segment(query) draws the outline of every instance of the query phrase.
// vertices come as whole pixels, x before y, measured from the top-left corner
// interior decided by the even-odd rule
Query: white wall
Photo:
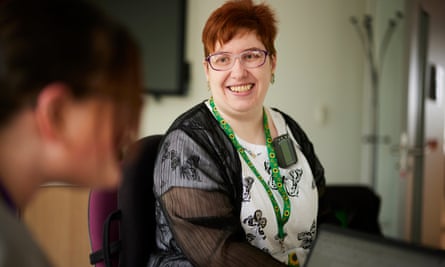
[[[365,0],[269,0],[268,3],[276,10],[279,23],[279,32],[276,42],[278,61],[275,84],[271,87],[266,101],[267,105],[278,107],[289,114],[299,122],[314,143],[317,154],[325,167],[328,183],[355,183],[360,181],[362,105],[364,62],[363,51],[358,37],[349,21],[350,16],[362,16],[365,9]],[[214,9],[221,5],[225,1],[188,0],[188,8],[186,42],[186,57],[191,65],[190,89],[186,97],[163,97],[159,101],[147,95],[142,121],[141,136],[157,133],[163,133],[178,115],[209,96],[202,67],[203,51],[201,40],[201,32],[207,18]]]

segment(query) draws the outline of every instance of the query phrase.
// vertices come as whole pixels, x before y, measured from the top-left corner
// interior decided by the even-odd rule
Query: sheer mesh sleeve
[[[212,156],[183,132],[178,130],[170,133],[166,138],[161,148],[160,154],[155,169],[155,191],[173,234],[174,241],[193,265],[202,266],[285,266],[270,255],[252,246],[245,240],[238,213],[227,181],[217,163],[212,161]]]

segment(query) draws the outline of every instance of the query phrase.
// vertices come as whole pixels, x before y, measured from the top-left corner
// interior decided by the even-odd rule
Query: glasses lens
[[[223,70],[230,69],[232,65],[232,62],[234,59],[232,55],[228,53],[222,53],[220,54],[216,54],[212,55],[209,57],[209,61],[211,65],[214,69],[221,70]]]
[[[267,52],[262,50],[249,50],[244,52],[237,55],[234,55],[230,53],[220,53],[211,55],[208,57],[208,61],[213,69],[219,71],[228,70],[232,68],[236,59],[239,58],[240,62],[244,67],[249,68],[256,68],[261,66],[265,63]]]
[[[265,61],[265,52],[260,50],[250,50],[245,52],[240,55],[241,60],[244,66],[248,68],[255,68],[261,66]]]

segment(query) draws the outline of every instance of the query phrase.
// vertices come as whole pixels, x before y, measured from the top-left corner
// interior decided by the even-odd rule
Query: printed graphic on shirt
[[[264,231],[264,227],[265,228],[267,224],[267,220],[266,218],[261,215],[263,215],[262,211],[258,209],[258,210],[255,211],[253,215],[249,215],[247,218],[243,219],[243,223],[248,225],[251,229],[251,230],[253,230],[246,234],[246,239],[250,242],[258,238],[265,240],[266,238]]]
[[[288,174],[290,176],[284,176],[283,181],[285,185],[288,195],[294,197],[298,197],[299,191],[298,183],[300,182],[303,173],[303,169],[291,169]]]
[[[176,150],[169,150],[170,144],[170,142],[166,142],[164,146],[161,162],[163,162],[168,159],[170,160],[170,166],[172,170],[176,169],[180,164],[180,159]]]
[[[161,248],[167,249],[170,245],[170,240],[174,239],[173,238],[172,234],[169,228],[168,224],[164,215],[161,210],[161,208],[159,202],[155,202],[155,212],[157,220],[157,226],[156,228],[157,236],[160,237],[158,241]]]
[[[250,202],[251,198],[251,190],[254,182],[254,178],[249,176],[244,178],[243,187],[243,194],[242,201],[245,202]]]
[[[298,197],[299,193],[299,183],[301,180],[303,173],[303,169],[299,168],[295,169],[292,169],[289,171],[287,176],[282,176],[283,183],[285,187],[286,191],[290,198],[291,197]],[[271,168],[269,161],[264,161],[264,167],[266,171],[269,176],[268,183],[269,187],[274,190],[278,190],[278,188],[272,175]]]
[[[187,160],[184,165],[181,166],[181,174],[185,179],[193,181],[201,181],[200,177],[196,170],[197,166],[198,167],[200,159],[200,157],[196,155],[191,155]]]
[[[244,151],[248,154],[249,154],[252,159],[254,159],[262,154],[261,151],[254,152],[254,151],[249,149],[249,148],[243,146]]]
[[[162,164],[167,160],[170,160],[170,168],[173,170],[180,166],[181,177],[188,180],[193,181],[202,181],[197,171],[197,167],[199,166],[200,158],[198,155],[191,155],[182,166],[181,161],[176,150],[172,149],[170,151],[170,142],[166,142],[163,149],[163,153],[161,159]]]
[[[316,232],[316,223],[314,219],[309,231],[303,232],[298,233],[297,238],[300,241],[302,241],[301,246],[302,248],[306,249],[310,249],[315,238]]]

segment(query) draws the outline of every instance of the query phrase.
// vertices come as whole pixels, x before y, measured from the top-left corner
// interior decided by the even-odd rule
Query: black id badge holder
[[[292,165],[296,163],[297,163],[298,160],[294,145],[288,134],[284,134],[275,138],[272,143],[276,154],[279,167],[283,168],[287,168]]]

